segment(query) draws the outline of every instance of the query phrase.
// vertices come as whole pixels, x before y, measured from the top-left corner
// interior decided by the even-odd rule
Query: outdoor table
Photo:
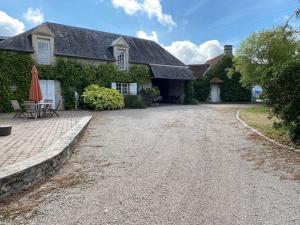
[[[33,103],[36,104],[38,106],[37,109],[37,117],[40,118],[41,116],[41,110],[44,109],[45,109],[45,112],[48,108],[49,109],[49,113],[51,113],[50,109],[53,104],[54,103]],[[27,103],[26,103],[21,104],[25,106]]]
[[[53,103],[38,103],[38,116],[39,118],[41,114],[41,110],[44,109],[46,113],[47,109],[50,111],[49,112],[49,114],[50,112],[51,114],[50,109],[51,108]]]

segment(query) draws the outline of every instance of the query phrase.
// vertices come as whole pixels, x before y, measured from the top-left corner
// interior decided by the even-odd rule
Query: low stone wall
[[[29,187],[43,178],[43,177],[54,174],[72,154],[74,147],[78,142],[84,133],[92,117],[90,116],[86,116],[78,122],[78,124],[56,142],[44,151],[34,156],[23,161],[1,169],[0,174],[0,198],[6,197],[21,190]]]

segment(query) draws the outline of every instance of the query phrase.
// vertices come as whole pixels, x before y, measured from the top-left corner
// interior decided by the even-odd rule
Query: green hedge
[[[270,78],[263,86],[264,93],[263,91],[264,98],[267,104],[271,109],[273,114],[281,119],[281,124],[288,128],[289,135],[295,143],[300,144],[300,58],[296,58],[288,61],[285,63],[271,67],[266,73],[266,77]]]
[[[226,56],[220,62],[211,68],[202,79],[194,82],[194,89],[195,95],[194,93],[195,98],[201,102],[205,102],[208,98],[210,93],[210,80],[217,77],[225,82],[221,85],[221,92],[220,96],[223,102],[251,102],[251,91],[249,88],[245,88],[240,84],[240,80],[241,76],[240,74],[236,72],[231,75],[231,78],[227,74],[227,69],[232,68],[234,65],[231,57]]]
[[[118,71],[114,64],[92,65],[84,64],[69,60],[58,58],[56,64],[47,66],[43,65],[37,66],[39,73],[39,78],[42,79],[57,80],[61,82],[62,94],[64,98],[64,105],[66,109],[71,109],[75,107],[74,98],[74,93],[75,89],[81,96],[86,87],[92,84],[98,84],[102,86],[110,88],[112,82],[125,83],[135,82],[141,85],[150,81],[150,72],[148,67],[146,66],[135,65],[130,67],[129,71]],[[31,70],[34,63],[29,53],[14,53],[0,50],[0,85],[1,89],[0,96],[0,112],[4,112],[11,111],[10,100],[15,99],[22,101],[27,99],[30,85],[31,75]],[[16,84],[17,88],[17,92],[12,92],[10,88],[12,84]],[[80,99],[80,106],[84,107],[83,99]]]
[[[146,108],[146,104],[144,102],[141,98],[140,96],[134,95],[125,95],[124,97],[125,103],[125,107],[129,109],[142,109]]]

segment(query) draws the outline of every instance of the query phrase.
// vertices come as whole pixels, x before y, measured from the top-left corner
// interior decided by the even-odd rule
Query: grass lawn
[[[287,134],[287,129],[283,128],[276,129],[272,126],[274,122],[279,121],[277,118],[271,118],[273,119],[268,118],[269,114],[269,108],[265,106],[256,106],[258,107],[245,108],[240,111],[240,115],[241,119],[245,121],[248,125],[258,130],[265,135],[279,142],[280,143],[288,145],[293,145]]]

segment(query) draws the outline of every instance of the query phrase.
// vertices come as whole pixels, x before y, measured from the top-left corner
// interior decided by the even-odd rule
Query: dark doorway
[[[180,103],[180,94],[176,95],[174,95],[170,94],[171,89],[172,89],[171,85],[172,85],[170,80],[164,79],[153,79],[152,82],[153,87],[158,87],[160,91],[160,96],[161,96],[159,100],[160,103],[173,103],[177,104]]]

